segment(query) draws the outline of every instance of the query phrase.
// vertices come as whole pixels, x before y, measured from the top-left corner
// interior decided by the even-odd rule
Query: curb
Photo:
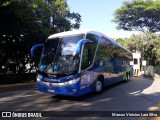
[[[32,87],[33,89],[33,85],[34,87],[36,83],[34,82],[30,82],[28,83],[22,83],[12,84],[4,85],[0,85],[0,91],[8,90],[17,89],[24,88],[29,87],[27,88]]]

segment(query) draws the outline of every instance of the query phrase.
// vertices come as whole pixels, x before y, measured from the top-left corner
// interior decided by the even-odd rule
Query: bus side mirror
[[[76,49],[76,54],[81,54],[82,46],[86,43],[92,43],[92,41],[88,39],[84,39],[80,40],[77,44]]]
[[[31,52],[31,58],[35,57],[34,56],[35,49],[39,48],[44,46],[44,44],[38,44],[34,45],[31,49],[30,54]]]

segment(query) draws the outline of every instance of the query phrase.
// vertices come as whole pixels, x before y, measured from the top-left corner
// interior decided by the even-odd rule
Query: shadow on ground
[[[83,116],[83,112],[90,111],[153,111],[160,110],[159,107],[157,107],[160,102],[160,90],[156,89],[155,86],[156,85],[160,82],[155,80],[147,79],[149,78],[138,77],[134,77],[127,83],[119,83],[106,88],[103,93],[99,95],[89,94],[77,98],[73,97],[68,97],[52,95],[39,92],[35,86],[30,88],[18,90],[8,91],[1,92],[0,97],[0,110],[9,111],[81,111],[83,117],[81,118],[73,118],[78,120],[81,119],[86,120],[84,119],[88,119]],[[93,119],[97,119],[96,115]],[[67,118],[64,120],[70,119],[72,119],[71,118]],[[54,118],[56,119],[60,119],[59,116],[58,118]],[[47,119],[53,119],[51,118],[44,118]]]

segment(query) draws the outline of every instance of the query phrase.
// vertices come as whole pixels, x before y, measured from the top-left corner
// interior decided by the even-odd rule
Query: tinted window
[[[138,60],[134,58],[134,64],[138,64]]]
[[[96,62],[100,63],[99,62],[102,60],[104,65],[105,63],[106,65],[107,61],[108,63],[111,55],[111,50],[113,49],[109,49],[111,46],[110,42],[106,40],[105,40],[102,38],[100,38],[100,40],[97,53],[97,57]]]
[[[86,39],[92,40],[93,42],[97,44],[99,39],[99,36],[92,34],[87,34],[86,37]]]

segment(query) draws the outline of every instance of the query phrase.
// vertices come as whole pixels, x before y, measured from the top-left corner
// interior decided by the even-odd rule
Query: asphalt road
[[[148,78],[138,77],[134,77],[127,83],[119,83],[115,85],[106,88],[104,92],[103,93],[99,95],[89,94],[78,98],[58,96],[48,94],[39,92],[36,87],[35,85],[30,85],[29,87],[9,89],[9,88],[0,92],[0,111],[86,111],[81,113],[83,114],[87,111],[141,111],[160,111],[160,80],[152,80]],[[74,117],[70,118],[58,117],[53,118],[49,117],[37,118],[38,119],[53,119],[57,120],[62,119],[68,120],[73,119],[79,120],[98,119],[102,119],[106,120],[107,119],[122,120],[127,119],[132,120],[151,120],[149,119],[155,120],[159,120],[160,118],[160,117],[105,117],[98,117],[94,116],[92,117],[77,117],[79,118]]]

